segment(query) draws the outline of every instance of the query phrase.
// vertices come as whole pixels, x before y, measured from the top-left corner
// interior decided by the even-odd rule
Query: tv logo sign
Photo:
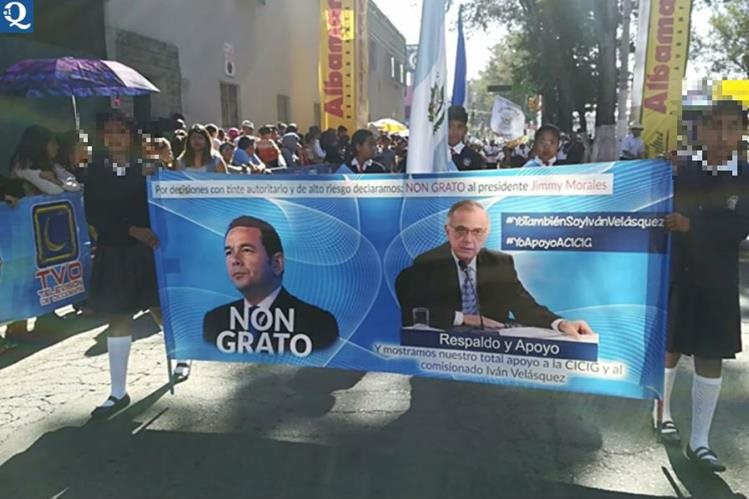
[[[0,0],[0,5],[3,5],[2,10],[2,19],[0,19],[0,33],[32,33],[34,30],[34,9],[33,0],[15,0],[7,2],[3,4],[4,0]]]
[[[78,255],[78,242],[73,209],[69,202],[58,202],[34,206],[32,213],[37,254],[37,264],[39,268],[62,264],[77,259]]]
[[[37,254],[37,264],[39,268],[35,276],[39,282],[40,288],[37,292],[40,305],[45,306],[56,303],[85,292],[85,286],[83,278],[83,267],[78,258],[79,249],[76,225],[72,206],[67,202],[57,202],[34,206],[32,213]]]

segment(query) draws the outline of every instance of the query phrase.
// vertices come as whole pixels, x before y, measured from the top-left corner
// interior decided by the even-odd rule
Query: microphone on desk
[[[471,283],[474,291],[474,295],[476,299],[477,310],[480,320],[480,326],[482,330],[484,330],[483,315],[482,317],[480,306],[480,302],[476,282],[472,280],[469,272],[468,271],[468,266],[463,260],[459,260],[458,263],[460,268],[465,274],[465,278],[469,280]]]

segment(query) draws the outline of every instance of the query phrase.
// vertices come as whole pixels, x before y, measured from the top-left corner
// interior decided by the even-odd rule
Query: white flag
[[[447,142],[448,117],[447,112],[449,103],[446,98],[446,79],[447,75],[445,43],[445,14],[446,0],[425,0],[423,4],[421,25],[410,120],[407,173],[441,172],[454,169],[449,153]]]
[[[520,106],[509,100],[502,97],[496,97],[491,114],[490,126],[493,132],[508,141],[514,140],[522,137],[525,132],[525,115]]]

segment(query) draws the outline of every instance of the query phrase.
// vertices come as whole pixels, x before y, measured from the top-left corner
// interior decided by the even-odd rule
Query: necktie
[[[471,276],[472,267],[466,267],[464,271],[465,277],[462,288],[462,310],[464,314],[474,315],[478,315],[478,308],[477,299],[475,294],[475,290]]]

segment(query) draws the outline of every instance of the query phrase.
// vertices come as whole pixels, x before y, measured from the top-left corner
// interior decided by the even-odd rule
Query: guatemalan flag
[[[461,5],[459,10],[458,19],[458,36],[454,77],[452,100],[452,105],[466,107],[467,81],[466,83],[467,65],[462,15],[463,11],[463,6]]]
[[[455,169],[450,157],[447,141],[448,115],[447,117],[448,102],[446,98],[446,79],[445,20],[446,0],[423,0],[421,25],[409,129],[409,143],[407,173],[443,172]]]

